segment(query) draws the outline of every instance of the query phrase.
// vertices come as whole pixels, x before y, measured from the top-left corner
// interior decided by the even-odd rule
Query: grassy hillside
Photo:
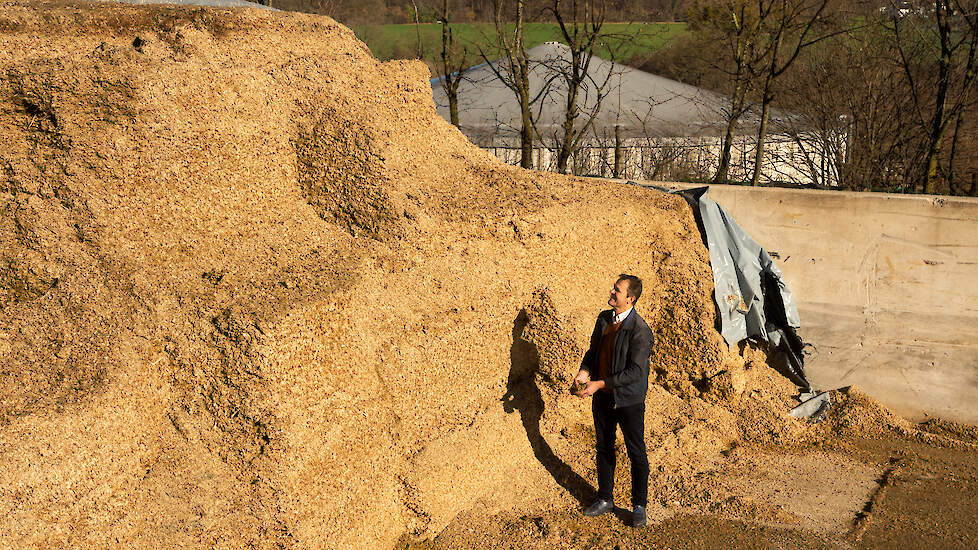
[[[657,50],[686,32],[686,25],[682,23],[614,23],[606,25],[606,32],[611,35],[607,40],[608,45],[599,49],[598,56],[609,58],[609,46],[617,50],[616,59],[626,61]],[[352,27],[357,36],[366,43],[374,55],[381,60],[417,58],[417,30],[413,24],[396,25],[376,25]],[[469,52],[469,64],[476,64],[482,61],[479,55],[479,45],[489,51],[495,36],[495,27],[490,24],[453,24],[455,34]],[[429,66],[436,67],[440,62],[442,29],[440,24],[421,24],[421,39],[424,57]],[[524,31],[527,48],[531,48],[545,42],[560,39],[560,29],[553,23],[527,23]]]

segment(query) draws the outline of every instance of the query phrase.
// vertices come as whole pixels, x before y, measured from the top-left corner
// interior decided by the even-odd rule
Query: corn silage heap
[[[593,479],[588,404],[565,393],[593,323],[618,272],[633,272],[647,281],[639,309],[657,334],[648,417],[653,494],[662,499],[689,489],[690,480],[739,439],[793,442],[805,426],[787,416],[793,390],[753,349],[730,352],[716,331],[709,260],[688,207],[681,198],[633,187],[518,170],[496,163],[435,114],[425,66],[412,62],[378,63],[350,31],[327,18],[270,12],[59,4],[37,9],[29,2],[0,3],[0,421],[0,539],[3,545],[389,547],[405,532],[432,536],[474,505],[489,510],[571,507],[584,479]]]

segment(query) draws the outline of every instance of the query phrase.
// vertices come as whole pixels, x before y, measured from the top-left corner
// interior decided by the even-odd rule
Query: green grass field
[[[606,44],[598,48],[596,55],[609,59],[609,46],[617,51],[616,60],[624,61],[654,52],[686,32],[686,25],[682,23],[611,23],[605,25],[605,32],[609,35],[605,40]],[[352,27],[358,38],[365,42],[375,56],[381,60],[417,58],[417,30],[414,24],[357,26]],[[495,37],[495,27],[490,24],[453,24],[454,34],[468,51],[468,65],[474,65],[483,62],[478,52],[480,43],[492,59],[490,49]],[[440,64],[442,28],[440,24],[421,24],[421,39],[425,60],[432,68]],[[528,49],[548,41],[560,40],[560,31],[555,23],[529,23],[524,26],[524,38]]]

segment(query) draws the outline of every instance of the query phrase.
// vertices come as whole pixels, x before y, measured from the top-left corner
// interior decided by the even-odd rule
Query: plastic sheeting
[[[818,422],[825,418],[827,412],[831,405],[831,393],[827,391],[817,392],[803,393],[798,397],[803,402],[790,411],[791,416],[798,418],[804,418],[811,422]]]
[[[700,229],[709,252],[715,287],[714,296],[720,323],[719,330],[729,346],[733,346],[746,339],[767,341],[771,364],[798,386],[806,390],[811,389],[804,372],[802,349],[804,345],[796,331],[800,324],[798,312],[782,273],[766,250],[739,226],[721,206],[705,196],[710,187],[675,191],[658,187],[653,187],[663,191],[682,195],[692,206]]]

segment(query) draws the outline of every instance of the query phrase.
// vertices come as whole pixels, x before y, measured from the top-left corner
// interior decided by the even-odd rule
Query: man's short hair
[[[633,297],[636,303],[642,294],[642,280],[637,276],[626,274],[620,274],[616,282],[627,281],[628,285],[627,296]]]

